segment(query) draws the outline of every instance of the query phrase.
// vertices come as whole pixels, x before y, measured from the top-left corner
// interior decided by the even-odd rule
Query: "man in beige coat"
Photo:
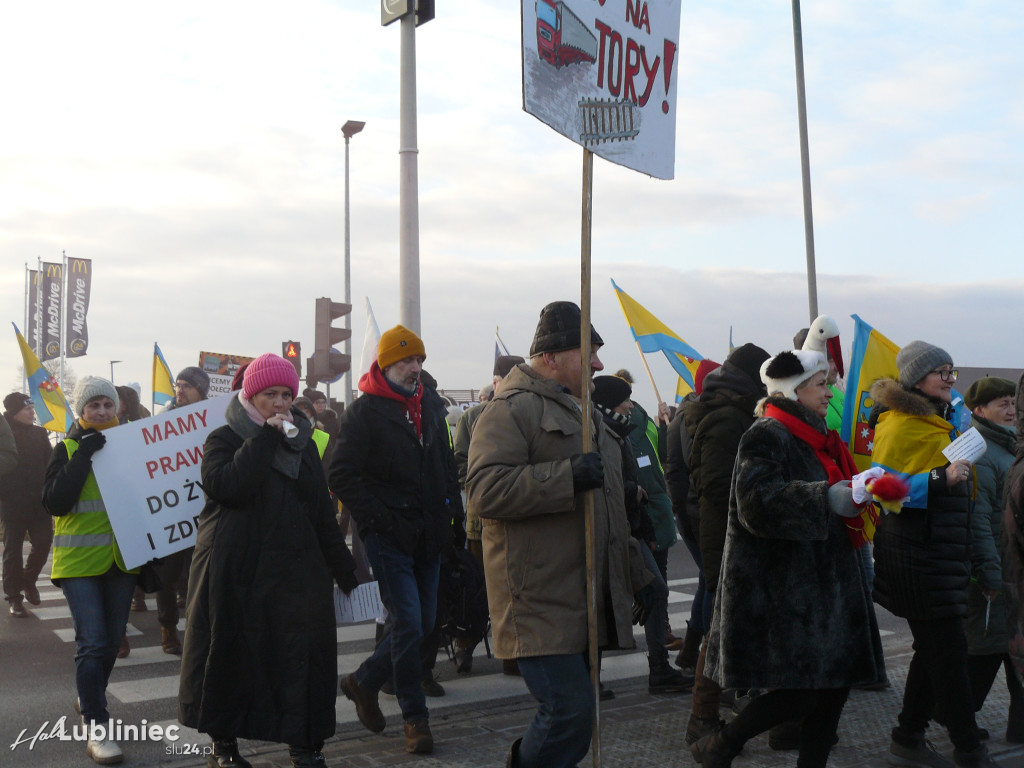
[[[587,621],[584,492],[593,489],[597,551],[596,574],[599,642],[603,648],[632,648],[632,592],[644,584],[640,565],[631,575],[628,524],[625,511],[619,448],[598,414],[590,413],[596,447],[583,451],[581,398],[584,375],[580,347],[580,309],[572,302],[555,302],[543,308],[527,364],[516,365],[505,379],[501,391],[477,419],[470,446],[467,486],[470,504],[478,511],[482,524],[483,552],[495,654],[501,659],[517,658],[522,675],[540,706],[524,737],[512,745],[507,765],[523,768],[556,768],[575,766],[586,755],[591,738],[594,704],[587,663],[588,627]],[[603,339],[591,328],[592,353],[585,379],[604,368],[596,355]]]

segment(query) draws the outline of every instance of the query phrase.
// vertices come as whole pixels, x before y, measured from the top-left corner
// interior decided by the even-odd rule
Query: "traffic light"
[[[282,343],[282,356],[287,360],[292,363],[295,368],[296,372],[300,379],[302,375],[301,354],[301,343],[294,341],[286,341]]]
[[[333,345],[352,337],[349,329],[332,327],[333,320],[351,313],[351,305],[332,301],[328,298],[316,298],[315,315],[315,330],[314,353],[309,360],[308,378],[320,381],[333,382],[350,368],[350,357],[333,349]]]

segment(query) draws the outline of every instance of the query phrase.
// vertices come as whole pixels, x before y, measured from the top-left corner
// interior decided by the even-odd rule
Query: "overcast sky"
[[[215,3],[64,2],[7,4],[0,27],[0,299],[5,319],[23,325],[24,265],[68,255],[94,260],[89,353],[71,363],[76,373],[108,376],[114,359],[116,384],[139,381],[148,404],[152,343],[158,340],[173,371],[197,363],[199,350],[255,356],[294,338],[312,350],[314,298],[344,296],[344,142],[339,128],[349,118],[367,123],[350,144],[353,356],[360,356],[366,296],[382,330],[398,323],[399,28],[382,26],[372,0]],[[900,345],[919,337],[945,346],[959,366],[1023,367],[1024,275],[1024,4],[927,0],[804,0],[802,11],[820,311],[838,319],[848,356],[855,312]],[[625,366],[642,377],[642,366],[611,287],[611,278],[708,358],[723,359],[730,335],[779,352],[809,320],[790,0],[684,0],[678,37],[675,180],[662,182],[597,159],[594,172],[593,321],[607,343],[600,356],[610,370]],[[429,369],[444,387],[470,388],[489,382],[496,325],[512,351],[526,354],[541,306],[554,299],[579,299],[581,149],[522,110],[520,5],[509,0],[437,3],[437,19],[417,29],[422,327]],[[0,387],[17,387],[20,358],[12,331],[0,332]],[[662,359],[649,359],[663,399],[671,399],[675,375]],[[650,408],[654,395],[646,383],[637,395]],[[607,13],[625,1],[606,0]]]

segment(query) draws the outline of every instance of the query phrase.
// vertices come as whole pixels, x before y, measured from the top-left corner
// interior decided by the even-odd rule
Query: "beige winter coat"
[[[554,381],[539,377],[523,363],[511,371],[499,395],[486,407],[475,426],[469,452],[467,487],[469,502],[478,512],[483,525],[482,542],[495,655],[500,659],[585,652],[588,641],[584,496],[574,494],[570,459],[582,450],[582,414],[579,402]],[[599,644],[603,647],[632,648],[632,593],[650,580],[635,550],[631,558],[629,531],[624,505],[620,449],[598,416],[592,419],[604,462],[604,487],[595,490],[596,572]]]

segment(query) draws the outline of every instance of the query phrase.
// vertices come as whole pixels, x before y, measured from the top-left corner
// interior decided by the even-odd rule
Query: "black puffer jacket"
[[[390,537],[401,550],[411,555],[416,552],[428,558],[436,555],[452,540],[452,524],[462,526],[464,515],[443,402],[437,392],[425,385],[422,400],[422,443],[401,402],[365,392],[343,412],[329,471],[330,488],[351,513],[363,537],[371,531]]]
[[[700,519],[699,514],[699,500],[692,482],[689,467],[692,455],[691,437],[685,428],[684,421],[686,410],[700,397],[694,392],[690,392],[680,404],[666,429],[666,450],[663,465],[665,477],[674,512],[684,539],[695,543],[699,542]]]
[[[874,600],[897,616],[920,620],[966,616],[968,603],[971,482],[961,482],[951,487],[947,485],[945,468],[949,463],[940,450],[950,443],[951,422],[948,404],[927,398],[917,390],[907,390],[892,379],[881,379],[872,386],[871,395],[877,404],[871,418],[876,422],[872,463],[908,475],[912,493],[899,514],[881,515],[874,540],[875,575]]]
[[[708,591],[714,591],[717,587],[728,522],[728,507],[733,468],[741,437],[755,420],[754,409],[764,390],[763,386],[727,360],[724,365],[708,374],[704,381],[703,391],[698,400],[687,407],[684,422],[691,439],[692,451],[690,474],[699,499],[700,519],[700,548]]]

